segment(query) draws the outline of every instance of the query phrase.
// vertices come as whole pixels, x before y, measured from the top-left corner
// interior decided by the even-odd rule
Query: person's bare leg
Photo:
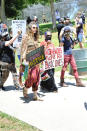
[[[84,46],[82,42],[79,42],[79,44],[80,48],[84,48]]]

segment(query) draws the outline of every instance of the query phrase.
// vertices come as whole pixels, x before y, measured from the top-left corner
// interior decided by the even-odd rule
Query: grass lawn
[[[42,131],[30,125],[19,120],[4,113],[0,112],[0,131]]]

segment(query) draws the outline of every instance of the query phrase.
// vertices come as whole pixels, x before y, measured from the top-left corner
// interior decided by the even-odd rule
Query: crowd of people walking
[[[18,76],[17,73],[15,62],[15,54],[14,49],[12,46],[13,43],[22,32],[19,30],[16,36],[12,37],[8,31],[8,29],[6,25],[2,23],[0,25],[1,26],[5,26],[3,27],[4,31],[3,29],[2,31],[0,26],[0,87],[2,90],[5,90],[4,84],[7,79],[9,75],[9,72],[12,72],[14,85],[16,89],[23,88],[23,96],[26,98],[28,98],[28,88],[32,87],[33,95],[34,93],[33,98],[35,100],[39,100],[37,93],[39,85],[40,83],[40,87],[42,90],[46,90],[50,92],[58,92],[58,88],[55,82],[54,74],[55,70],[54,68],[46,70],[45,69],[42,73],[40,70],[40,64],[35,65],[34,67],[30,69],[28,65],[30,64],[28,63],[30,62],[26,61],[26,55],[30,53],[32,51],[36,49],[41,46],[44,46],[44,55],[47,48],[48,49],[54,49],[55,47],[51,40],[52,40],[52,35],[51,31],[47,30],[44,35],[45,40],[40,43],[40,46],[39,43],[39,30],[38,17],[37,19],[36,15],[32,21],[29,16],[27,20],[27,25],[26,32],[22,39],[22,41],[20,53],[20,63],[19,74]],[[67,85],[64,80],[64,75],[68,64],[71,64],[75,78],[76,82],[76,86],[85,87],[85,86],[81,81],[79,78],[79,77],[75,60],[73,55],[72,54],[72,50],[77,42],[79,43],[80,48],[84,48],[83,39],[85,31],[85,15],[80,12],[78,12],[75,21],[76,26],[74,28],[72,25],[69,17],[60,18],[60,16],[57,18],[56,18],[58,22],[57,26],[59,45],[61,47],[63,47],[64,51],[64,64],[61,71],[60,82],[60,86],[65,87],[67,87]],[[27,72],[28,72],[24,83],[22,83],[22,76],[25,69],[24,63],[28,68]],[[19,75],[19,81],[19,83],[17,79]],[[73,35],[74,33],[74,37],[73,39]],[[57,10],[56,13],[58,13]],[[76,39],[76,40],[74,39],[75,37]]]

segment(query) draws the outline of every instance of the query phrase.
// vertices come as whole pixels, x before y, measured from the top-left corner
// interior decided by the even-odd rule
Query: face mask
[[[45,40],[47,40],[45,41],[51,40],[51,36],[46,36]]]

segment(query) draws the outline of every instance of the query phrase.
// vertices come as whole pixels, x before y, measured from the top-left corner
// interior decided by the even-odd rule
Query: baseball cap
[[[67,27],[64,27],[64,32],[69,31],[70,33],[71,30],[69,26],[65,26]]]

